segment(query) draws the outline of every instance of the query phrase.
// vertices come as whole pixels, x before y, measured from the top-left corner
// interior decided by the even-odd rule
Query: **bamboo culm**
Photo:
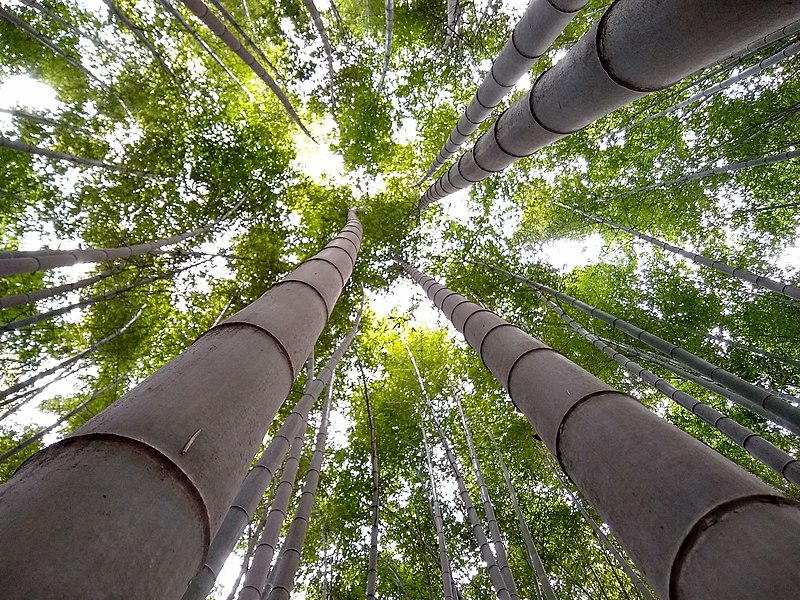
[[[588,331],[559,306],[547,298],[540,292],[536,292],[539,299],[588,342],[614,360],[629,372],[690,412],[745,450],[754,458],[791,483],[800,486],[800,461],[788,454],[727,415],[699,401],[633,361],[604,342],[597,336]]]
[[[310,139],[316,143],[313,137],[301,120],[285,93],[264,68],[247,49],[243,47],[241,41],[232,34],[220,19],[213,14],[202,0],[182,0],[183,4],[197,17],[237,55],[241,60],[246,63],[277,97],[290,117]]]
[[[49,375],[57,371],[68,367],[83,358],[91,354],[121,335],[139,318],[144,310],[145,306],[142,306],[136,314],[127,322],[121,327],[109,335],[96,342],[83,350],[76,353],[52,367],[39,372],[0,391],[0,407],[16,401],[7,397],[33,384],[40,379]]]
[[[587,0],[531,0],[502,51],[493,63],[471,101],[425,174],[416,184],[419,185],[429,178],[453,156],[457,153],[462,144],[477,130],[479,126],[512,90],[523,75],[527,73],[552,44],[579,10],[585,5]]]
[[[126,378],[131,371],[127,371],[99,390],[90,395],[86,400],[82,402],[74,408],[58,418],[55,422],[35,433],[1,455],[0,456],[0,463],[5,461],[14,456],[32,444],[40,440],[47,434],[65,422],[70,418],[84,410],[93,402]]]
[[[327,32],[318,10],[313,0],[302,0],[314,24],[322,43],[328,67],[332,112],[336,112],[335,77],[333,58],[333,52]]]
[[[19,0],[22,4],[39,12],[45,15],[52,20],[58,23],[66,29],[76,34],[80,37],[86,38],[96,45],[98,48],[102,48],[111,53],[113,52],[106,43],[102,41],[99,37],[88,31],[83,31],[56,13],[50,10],[42,4],[33,0]]]
[[[366,595],[366,600],[377,600],[377,570],[379,527],[380,483],[377,444],[373,417],[367,381],[363,366],[359,359],[359,367],[367,413],[370,436],[370,449],[372,480],[371,529],[367,576]]]
[[[793,562],[800,539],[800,509],[763,482],[692,437],[650,412],[636,399],[609,386],[536,339],[404,262],[399,264],[453,324],[501,384],[568,475],[609,527],[659,597],[740,599],[765,596],[773,600],[794,600],[800,577]]]
[[[440,422],[436,414],[410,346],[404,341],[406,349],[415,372],[428,411],[431,415],[450,466],[457,483],[460,497],[465,511],[470,522],[472,533],[478,545],[480,554],[486,564],[495,593],[500,600],[511,600],[511,596],[506,584],[505,579],[490,548],[488,541],[466,487],[462,474]]]
[[[286,536],[276,563],[270,574],[268,586],[269,590],[266,600],[289,600],[293,588],[312,511],[315,501],[327,440],[330,406],[334,384],[330,384],[322,410],[316,443],[306,475],[298,506]]]
[[[57,295],[81,289],[92,285],[108,277],[119,273],[124,267],[124,265],[117,265],[96,275],[73,282],[20,294],[13,295],[0,298],[0,310],[31,303]]]
[[[382,93],[386,77],[389,69],[393,39],[394,23],[394,0],[385,0],[385,17],[386,21],[385,28],[385,41],[383,65],[376,90],[375,99],[375,103],[377,103]]]
[[[56,597],[87,598],[96,595],[99,576],[122,598],[178,598],[193,575],[202,567],[214,532],[218,532],[271,423],[326,324],[353,269],[363,232],[355,211],[350,210],[346,225],[320,252],[305,261],[255,301],[198,338],[192,345],[65,439],[33,455],[0,489],[0,551],[5,567],[0,574],[0,587],[7,598]],[[50,532],[61,532],[55,541]]]
[[[605,218],[585,212],[575,207],[556,201],[551,201],[556,205],[581,215],[589,219],[627,233],[637,238],[668,251],[688,259],[698,264],[711,268],[757,287],[765,288],[796,300],[800,300],[800,288],[790,284],[783,283],[767,277],[753,273],[749,270],[737,267],[733,267],[722,261],[711,259],[700,254],[694,253],[615,222]]]
[[[243,482],[209,548],[204,566],[191,581],[181,600],[205,600],[213,587],[219,573],[248,523],[252,520],[259,501],[275,476],[294,439],[308,424],[308,414],[325,388],[331,384],[334,370],[356,336],[364,308],[362,299],[362,304],[350,330],[319,372],[314,377],[313,368],[313,348],[306,362],[306,385],[303,395],[297,403]]]
[[[454,585],[447,546],[446,539],[444,533],[443,521],[434,472],[430,448],[424,421],[421,416],[420,422],[420,426],[425,454],[431,492],[431,509],[435,528],[437,535],[437,540],[443,587],[443,596],[444,600],[456,600],[454,592]]]
[[[474,263],[506,276],[557,299],[565,302],[624,333],[654,348],[729,389],[747,400],[746,408],[753,410],[753,406],[759,406],[770,414],[781,418],[783,423],[789,424],[792,432],[800,434],[800,411],[778,394],[749,382],[722,368],[676,345],[613,315],[542,284],[498,268],[474,261]]]
[[[537,586],[537,595],[542,595],[545,600],[557,600],[542,562],[531,533],[518,502],[515,489],[501,451],[493,436],[487,431],[488,436],[496,452],[499,465],[503,474],[512,504],[519,524],[529,563],[536,576],[537,583],[541,586],[541,591]]]
[[[727,2],[698,3],[694,0],[670,0],[656,3],[645,0],[620,0],[611,4],[599,21],[576,43],[558,63],[539,77],[528,93],[497,118],[487,132],[423,194],[419,201],[420,211],[432,203],[501,171],[519,159],[579,130],[613,111],[655,91],[666,88],[690,74],[723,58],[740,47],[743,41],[760,38],[800,18],[800,5],[774,0],[742,0],[732,12]]]
[[[307,424],[308,413],[325,387],[330,385],[334,370],[357,334],[363,310],[363,298],[362,305],[348,333],[319,372],[307,382],[305,392],[252,469],[247,475],[211,543],[204,565],[191,581],[181,600],[206,600],[225,561],[235,547],[237,541],[247,525],[252,519],[259,501],[277,473],[279,467],[290,448],[291,442]]]
[[[124,28],[128,29],[153,57],[185,99],[189,99],[186,91],[175,74],[169,66],[159,51],[143,32],[141,28],[136,26],[124,12],[111,0],[102,0],[114,17],[122,24]]]
[[[152,172],[129,169],[118,165],[94,159],[78,156],[63,152],[41,147],[0,136],[0,147],[6,148],[15,151],[35,155],[43,156],[48,158],[70,162],[85,167],[96,167],[124,174],[141,176],[152,179],[158,178]],[[0,6],[0,13],[4,10]]]
[[[689,97],[665,109],[633,123],[625,128],[623,132],[628,131],[632,128],[673,113],[695,102],[704,100],[747,78],[751,77],[767,69],[800,52],[800,40],[786,46],[776,53],[760,61],[756,64],[722,81],[696,93]]]
[[[484,480],[482,470],[477,455],[470,428],[460,399],[456,395],[455,400],[457,405],[464,430],[473,467],[475,471],[476,479],[483,505],[497,562],[506,584],[509,594],[512,598],[519,597],[513,573],[509,565],[506,550],[496,518],[494,507]]]
[[[281,479],[276,491],[275,497],[269,511],[264,529],[256,545],[252,563],[245,576],[244,582],[238,596],[238,600],[260,600],[268,578],[270,567],[289,505],[296,480],[299,463],[303,448],[307,428],[301,428],[291,444],[289,453],[284,463]]]
[[[199,34],[196,30],[180,13],[170,2],[170,0],[159,0],[162,6],[169,12],[172,17],[176,19],[183,28],[226,74],[241,88],[251,101],[256,100],[250,91],[220,58],[203,38]]]
[[[233,214],[247,198],[243,198],[224,214],[220,217],[199,228],[173,236],[144,243],[114,248],[96,248],[65,250],[8,251],[0,252],[0,276],[4,276],[25,273],[33,273],[76,264],[102,262],[120,259],[127,259],[133,256],[151,253],[161,248],[179,243],[183,241],[206,233]]]

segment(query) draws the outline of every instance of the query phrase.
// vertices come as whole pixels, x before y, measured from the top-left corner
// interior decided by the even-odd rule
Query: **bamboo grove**
[[[800,4],[795,0],[384,0],[78,0],[4,0],[0,5],[0,592],[3,598],[268,599],[573,599],[796,598],[800,582],[800,205],[797,190],[800,124]]]

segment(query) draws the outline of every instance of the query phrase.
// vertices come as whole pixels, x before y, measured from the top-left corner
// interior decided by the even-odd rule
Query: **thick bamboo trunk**
[[[372,410],[367,382],[363,367],[359,360],[359,366],[367,412],[370,437],[370,449],[372,480],[371,529],[367,576],[366,595],[366,600],[377,600],[377,570],[379,527],[380,481],[377,446]]]
[[[577,208],[557,201],[552,202],[557,205],[572,211],[594,221],[625,232],[658,247],[688,259],[698,264],[711,268],[757,287],[761,287],[776,292],[793,299],[800,300],[800,288],[752,272],[743,268],[731,266],[722,261],[709,258],[700,254],[694,253],[615,222],[583,211]]]
[[[616,109],[657,90],[664,89],[701,68],[712,64],[748,42],[764,36],[800,18],[800,4],[781,0],[737,0],[732,8],[730,0],[666,0],[659,2],[648,0],[620,0],[613,3],[603,16],[555,66],[539,77],[529,92],[499,117],[485,134],[420,198],[419,208],[423,209],[433,202],[501,171],[520,158],[579,130]]]
[[[261,597],[270,600],[289,600],[293,588],[312,511],[315,502],[318,484],[327,442],[327,432],[329,421],[329,413],[333,389],[332,383],[328,389],[320,420],[316,443],[306,475],[300,500],[293,520],[289,528],[276,563],[270,574],[268,587],[269,591],[268,595]]]
[[[394,0],[385,0],[385,18],[386,22],[385,29],[385,42],[383,66],[376,90],[375,100],[376,104],[382,93],[385,80],[389,68],[391,55],[393,37],[394,23]]]
[[[315,141],[313,137],[300,119],[298,115],[285,93],[264,68],[255,58],[228,29],[221,20],[212,13],[202,0],[182,0],[183,4],[197,17],[235,53],[242,61],[250,67],[253,71],[277,97],[290,117],[311,140]]]
[[[519,596],[513,574],[509,564],[506,550],[496,518],[494,507],[490,497],[483,477],[483,473],[477,455],[472,436],[460,399],[456,396],[455,400],[459,410],[467,441],[471,460],[475,471],[476,479],[483,505],[497,562],[512,599]]]
[[[8,251],[0,252],[0,276],[4,276],[24,273],[33,273],[81,263],[95,263],[127,258],[134,256],[150,253],[161,248],[179,243],[207,232],[234,213],[245,200],[242,199],[222,216],[196,229],[166,238],[138,244],[113,248],[96,248],[65,250]]]
[[[361,239],[361,225],[352,210],[345,228],[319,254],[307,260],[255,302],[199,338],[193,345],[66,439],[45,449],[26,462],[0,491],[0,588],[9,600],[52,597],[91,598],[99,594],[128,598],[179,598],[191,576],[202,566],[212,536],[216,533],[269,426],[321,331],[352,269]]]
[[[151,55],[161,67],[175,86],[180,92],[184,99],[188,99],[188,94],[177,77],[158,50],[143,32],[142,28],[136,26],[124,12],[111,0],[103,0],[104,3],[115,18],[122,24],[124,28],[128,29],[134,36]]]
[[[37,146],[0,136],[0,147],[15,151],[69,162],[86,167],[96,167],[121,173],[131,175],[137,175],[157,180],[158,176],[147,171],[132,170],[118,165],[104,162],[99,160],[78,156],[63,152]],[[0,6],[0,13],[3,9]]]
[[[176,19],[183,28],[212,59],[245,93],[252,101],[256,99],[245,86],[241,81],[227,66],[200,35],[192,25],[186,21],[177,9],[173,7],[169,0],[159,0],[162,6],[169,12],[172,17]]]
[[[333,60],[333,53],[329,38],[320,14],[313,0],[302,0],[316,28],[322,43],[328,67],[330,92],[332,107],[332,111],[336,111],[335,80],[335,76]]]
[[[252,519],[259,501],[277,473],[280,465],[290,448],[290,444],[307,424],[308,413],[325,387],[331,385],[333,372],[355,337],[359,326],[363,308],[363,303],[350,330],[315,378],[312,371],[314,359],[312,350],[307,361],[306,387],[303,395],[245,479],[229,508],[209,548],[203,567],[192,579],[181,600],[204,600],[210,592],[225,561],[235,547],[237,541],[247,525]]]
[[[480,555],[486,564],[495,593],[499,600],[511,600],[512,597],[508,588],[504,577],[490,548],[489,543],[471,499],[462,474],[440,421],[437,416],[413,354],[409,346],[404,342],[407,351],[418,381],[427,408],[433,420],[450,466],[456,481],[459,494],[464,510],[469,520],[473,536],[478,546]]]
[[[795,42],[786,46],[776,53],[760,61],[756,64],[718,83],[708,87],[677,103],[665,109],[633,123],[625,128],[625,132],[632,128],[673,113],[695,102],[702,101],[719,92],[745,79],[756,75],[764,70],[772,67],[786,59],[800,52],[800,42]]]
[[[587,0],[531,0],[507,43],[478,88],[475,95],[451,132],[446,141],[418,185],[430,177],[454,155],[465,141],[477,130],[479,126],[510,92],[521,78],[547,50],[581,8],[586,4]]]
[[[661,598],[701,599],[720,598],[731,600],[767,597],[773,600],[794,599],[800,582],[800,573],[794,564],[800,542],[800,509],[756,478],[649,411],[637,401],[607,385],[534,338],[404,263],[402,268],[416,281],[475,349],[573,481],[593,505]]]
[[[51,367],[39,372],[0,391],[0,407],[16,401],[15,398],[8,399],[9,396],[32,385],[37,381],[59,370],[64,369],[96,351],[122,334],[137,320],[144,310],[144,305],[128,322],[111,334],[101,339],[85,349],[74,354],[66,359]],[[0,420],[6,416],[2,415]]]
[[[455,600],[453,586],[454,586],[444,529],[440,503],[434,474],[432,458],[426,430],[423,419],[420,424],[425,452],[426,462],[431,490],[431,509],[436,532],[443,589],[442,597],[446,600]]]
[[[498,462],[504,477],[509,494],[518,522],[525,547],[529,563],[536,576],[536,580],[541,588],[541,592],[536,591],[545,597],[546,600],[556,600],[556,596],[553,590],[530,531],[518,502],[515,489],[501,451],[494,438],[489,433],[489,438],[496,451]]]
[[[800,411],[781,395],[747,381],[728,371],[676,345],[613,315],[542,284],[498,268],[482,263],[475,263],[513,279],[549,296],[565,302],[599,320],[663,353],[736,393],[737,397],[745,399],[744,407],[762,414],[759,407],[771,418],[780,419],[779,424],[787,426],[795,433],[800,434]]]
[[[540,300],[544,303],[575,331],[591,344],[613,359],[630,373],[692,413],[702,421],[714,428],[746,451],[754,458],[791,483],[800,486],[800,461],[785,452],[730,417],[697,400],[615,350],[595,335],[584,328],[559,306],[545,297],[541,292],[536,292]]]

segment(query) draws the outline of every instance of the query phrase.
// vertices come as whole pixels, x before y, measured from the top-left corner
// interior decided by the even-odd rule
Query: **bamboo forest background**
[[[657,119],[646,119],[795,43],[796,33],[711,67],[667,90],[637,101],[440,204],[418,212],[419,181],[509,35],[526,3],[491,0],[434,0],[399,0],[394,4],[392,41],[385,78],[382,82],[387,18],[383,1],[317,2],[332,51],[330,66],[314,20],[301,0],[225,0],[223,5],[258,47],[266,70],[297,112],[293,118],[275,93],[183,6],[168,0],[60,1],[3,0],[0,24],[0,242],[5,250],[120,246],[156,240],[205,227],[196,237],[121,261],[0,278],[0,297],[97,276],[91,285],[40,301],[1,309],[4,324],[70,305],[76,308],[29,325],[2,326],[0,454],[54,423],[58,425],[0,463],[2,481],[36,451],[82,424],[193,342],[219,318],[251,303],[295,265],[319,250],[343,224],[348,206],[358,207],[365,235],[353,277],[315,350],[320,365],[348,330],[365,288],[368,300],[359,336],[345,357],[333,393],[333,434],[301,564],[298,591],[307,598],[359,598],[366,587],[372,481],[368,419],[358,361],[364,365],[380,464],[379,598],[439,597],[441,577],[420,422],[427,427],[455,579],[464,598],[493,597],[404,344],[411,350],[475,499],[479,497],[456,401],[463,405],[522,598],[539,594],[496,453],[501,451],[551,583],[559,598],[632,599],[638,592],[563,489],[532,430],[482,364],[393,263],[396,256],[415,262],[453,289],[496,311],[793,498],[800,492],[693,415],[635,378],[573,331],[527,287],[472,260],[532,278],[647,329],[750,381],[788,395],[800,394],[800,303],[692,263],[587,215],[632,228],[686,249],[791,283],[800,279],[798,163],[794,160],[685,178],[691,174],[796,150],[800,133],[800,61],[791,57]],[[729,414],[789,454],[798,455],[799,437],[669,371],[670,361],[563,302],[562,307],[589,330],[694,397]],[[608,3],[591,0],[513,92],[515,100],[583,34]],[[244,553],[255,536],[260,514],[246,532],[213,597],[226,598]],[[48,369],[53,371],[19,390],[7,388]],[[300,473],[310,458],[313,435],[309,435]]]

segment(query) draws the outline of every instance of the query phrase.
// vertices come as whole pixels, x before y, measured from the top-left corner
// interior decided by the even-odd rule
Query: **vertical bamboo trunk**
[[[479,126],[510,92],[521,78],[547,50],[581,8],[585,5],[587,0],[531,0],[502,51],[495,61],[467,107],[418,185],[430,177],[454,155],[465,141],[477,130]]]
[[[57,371],[68,367],[83,358],[89,355],[121,335],[140,317],[144,309],[144,305],[130,320],[114,332],[91,345],[83,350],[76,353],[54,366],[37,373],[0,391],[0,399],[5,399],[0,402],[0,406],[4,406],[15,401],[15,399],[7,399],[7,397],[33,384],[40,379],[49,375]]]
[[[120,272],[124,265],[118,265],[104,271],[96,275],[73,282],[24,293],[12,295],[0,298],[0,310],[31,303],[64,293],[81,289],[92,285],[108,277],[116,274]]]
[[[322,410],[316,443],[308,469],[299,503],[283,544],[277,561],[270,575],[269,582],[269,594],[265,597],[269,600],[289,600],[293,588],[297,570],[300,561],[311,514],[316,497],[318,484],[327,442],[327,432],[329,421],[329,413],[333,389],[333,383],[328,388],[325,402]]]
[[[98,36],[88,31],[83,31],[56,13],[50,10],[40,3],[33,0],[19,0],[22,4],[39,12],[45,15],[52,20],[58,23],[66,29],[81,37],[83,37],[93,42],[97,47],[102,48],[110,52],[112,50]]]
[[[57,160],[61,160],[82,166],[89,167],[97,167],[116,172],[132,175],[139,175],[152,179],[158,177],[147,171],[132,170],[121,166],[94,159],[78,156],[63,152],[36,146],[23,142],[0,136],[0,147],[19,152],[36,155],[43,156]],[[2,12],[2,7],[0,7],[0,15]]]
[[[210,545],[203,567],[192,579],[181,600],[204,600],[212,589],[216,578],[246,526],[252,519],[259,501],[276,474],[293,441],[306,425],[309,412],[323,390],[331,384],[334,370],[356,335],[363,310],[363,304],[350,330],[315,378],[309,373],[313,368],[314,359],[312,350],[307,361],[306,384],[305,392],[241,485],[239,490]]]
[[[726,415],[697,400],[631,360],[626,356],[616,351],[598,337],[584,328],[560,307],[540,293],[536,292],[541,301],[545,304],[588,342],[609,356],[629,372],[695,415],[701,420],[717,430],[749,453],[754,458],[790,482],[800,486],[800,462],[771,443]]]
[[[377,446],[372,410],[367,382],[363,367],[359,360],[359,365],[367,413],[370,436],[370,448],[372,479],[371,529],[367,577],[366,600],[376,600],[377,582],[377,570],[379,527],[380,481]]]
[[[509,493],[510,498],[515,512],[526,549],[529,563],[536,576],[536,580],[541,588],[541,592],[539,592],[537,587],[537,592],[542,594],[546,600],[556,600],[556,596],[553,590],[530,531],[518,502],[515,489],[501,451],[494,438],[489,433],[489,438],[495,449],[498,458],[498,462],[504,477]]]
[[[464,510],[469,520],[474,538],[478,545],[481,557],[486,563],[492,585],[498,598],[502,600],[511,600],[511,595],[506,585],[504,577],[490,548],[486,536],[468,492],[463,477],[442,426],[436,414],[411,349],[404,341],[405,346],[413,367],[427,407],[436,427],[440,440],[444,448],[447,459],[455,478]]]
[[[530,422],[565,471],[605,521],[661,598],[695,599],[722,598],[733,600],[764,597],[774,600],[795,599],[800,580],[794,561],[800,542],[800,509],[756,478],[649,411],[636,400],[608,386],[534,338],[410,266],[401,265],[466,338]]]
[[[303,3],[310,15],[320,37],[322,43],[328,66],[330,92],[331,96],[332,110],[336,111],[335,82],[335,76],[333,60],[333,53],[329,38],[320,14],[313,0],[303,0]]]
[[[697,253],[693,253],[641,232],[596,215],[585,212],[577,208],[557,201],[552,202],[557,205],[572,211],[596,222],[601,223],[618,230],[623,231],[639,239],[646,241],[651,244],[700,264],[755,286],[771,290],[790,298],[800,300],[800,288],[760,275],[753,273],[746,269],[731,266],[722,261],[709,258]]]
[[[513,574],[509,564],[506,550],[496,518],[494,507],[484,480],[482,470],[477,455],[472,436],[460,399],[456,395],[455,400],[460,414],[466,437],[471,460],[475,471],[477,483],[481,497],[495,553],[497,564],[502,574],[511,598],[519,597]]]
[[[81,263],[95,263],[127,258],[134,256],[150,253],[165,246],[173,245],[209,232],[212,228],[232,215],[244,203],[243,198],[220,217],[196,229],[166,238],[144,243],[113,248],[97,248],[65,250],[12,251],[0,252],[0,276],[25,273],[33,273]]]
[[[501,269],[481,263],[476,263],[513,279],[549,296],[568,303],[574,307],[665,354],[703,375],[739,394],[739,398],[745,398],[744,407],[753,410],[763,409],[772,417],[781,418],[781,424],[786,424],[794,432],[800,434],[800,411],[781,396],[771,391],[751,383],[683,349],[622,319],[547,286]]]
[[[216,16],[209,9],[202,0],[182,0],[183,4],[197,17],[238,56],[241,60],[246,63],[277,97],[290,117],[311,140],[315,141],[313,137],[303,123],[285,93],[264,68],[255,58]]]
[[[9,600],[38,597],[91,598],[102,590],[123,598],[179,598],[191,576],[202,566],[210,541],[220,526],[265,433],[321,331],[352,269],[361,239],[361,224],[351,210],[346,227],[320,253],[303,263],[259,299],[202,336],[192,346],[64,440],[45,449],[26,462],[0,490],[0,588]]]
[[[385,80],[389,68],[391,55],[394,24],[394,0],[385,0],[385,17],[386,21],[385,34],[385,44],[383,66],[376,90],[375,100],[376,104],[382,93]]]
[[[441,510],[434,474],[432,458],[426,430],[423,420],[421,419],[420,424],[425,452],[427,469],[431,488],[432,510],[435,529],[437,534],[437,539],[443,587],[443,596],[444,600],[455,600],[453,586],[453,582],[445,535]]]
[[[162,6],[169,12],[172,17],[176,19],[183,28],[212,59],[245,93],[252,101],[256,100],[252,94],[241,81],[227,66],[199,34],[193,26],[187,22],[176,8],[171,5],[170,0],[159,0]]]
[[[800,18],[800,5],[779,0],[738,0],[733,11],[728,0],[667,0],[659,2],[648,0],[619,0],[611,5],[602,17],[555,66],[539,77],[529,92],[502,114],[484,135],[419,198],[420,210],[460,189],[464,189],[502,170],[520,158],[579,130],[616,109],[657,90],[664,89],[701,68],[711,64],[748,43]]]

